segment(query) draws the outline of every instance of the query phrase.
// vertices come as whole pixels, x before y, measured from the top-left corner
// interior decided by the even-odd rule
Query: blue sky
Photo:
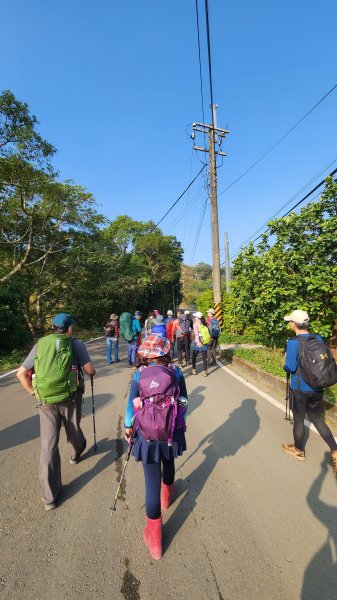
[[[133,219],[158,221],[200,169],[200,160],[192,150],[191,123],[202,119],[195,9],[195,0],[146,1],[74,0],[12,0],[3,4],[1,12],[2,51],[0,57],[0,89],[11,89],[20,100],[26,101],[40,122],[40,133],[58,148],[54,163],[62,179],[71,178],[95,194],[99,211],[111,219],[120,214],[129,214]],[[218,174],[220,246],[222,250],[224,232],[228,231],[231,253],[318,172],[337,156],[337,89],[310,116],[255,168],[223,195],[222,190],[244,171],[314,105],[337,81],[335,39],[337,8],[335,0],[285,2],[264,0],[227,2],[223,0],[209,0],[214,100],[218,105],[218,126],[231,130],[222,147],[228,153]],[[210,214],[207,208],[198,243],[193,252],[205,197],[204,181],[201,176],[161,226],[164,233],[177,235],[185,250],[185,263],[211,262]],[[199,0],[205,115],[207,123],[211,119],[203,0]]]

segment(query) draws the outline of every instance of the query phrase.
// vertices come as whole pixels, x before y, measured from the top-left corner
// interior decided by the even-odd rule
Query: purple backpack
[[[177,378],[173,366],[167,367],[160,365],[154,365],[141,369],[138,385],[139,389],[142,408],[135,413],[135,429],[139,428],[143,436],[147,440],[168,441],[171,445],[174,432],[177,428],[184,427],[184,420],[183,415],[186,409],[178,404],[180,391]]]

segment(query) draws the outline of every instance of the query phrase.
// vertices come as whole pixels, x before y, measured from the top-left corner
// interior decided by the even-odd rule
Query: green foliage
[[[263,370],[274,375],[282,377],[286,377],[286,373],[283,369],[284,359],[284,353],[280,349],[274,350],[267,348],[256,348],[252,349],[240,348],[234,351],[235,355],[255,364],[259,366]]]
[[[213,305],[213,290],[205,290],[205,291],[201,293],[199,297],[197,299],[197,305],[199,312],[200,310],[206,319],[207,316],[207,312]]]

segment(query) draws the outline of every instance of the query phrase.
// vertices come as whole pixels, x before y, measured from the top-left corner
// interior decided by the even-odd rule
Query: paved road
[[[112,600],[182,599],[209,600],[335,600],[337,593],[337,484],[331,475],[323,442],[311,431],[307,447],[307,463],[298,463],[280,451],[281,442],[292,438],[290,428],[276,407],[216,366],[207,377],[185,375],[190,398],[188,425],[188,451],[177,462],[176,496],[172,506],[164,515],[164,555],[161,561],[152,561],[142,542],[144,519],[144,486],[141,466],[131,459],[121,500],[111,517],[110,509],[123,463],[122,423],[130,376],[123,353],[121,363],[108,367],[104,362],[104,340],[89,345],[93,361],[98,368],[95,389],[98,450],[96,455],[90,447],[83,461],[74,467],[69,464],[70,451],[62,431],[61,446],[63,484],[62,503],[55,511],[45,512],[40,499],[37,475],[39,451],[39,428],[34,401],[22,390],[14,375],[0,381],[1,423],[0,459],[1,479],[1,558],[0,587],[3,598],[55,600],[100,598]],[[89,442],[93,441],[90,390],[88,383],[82,428]]]

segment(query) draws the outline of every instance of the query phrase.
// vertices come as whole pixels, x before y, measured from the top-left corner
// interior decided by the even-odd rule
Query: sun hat
[[[203,317],[203,315],[200,311],[196,311],[198,312],[194,313],[194,317],[201,318]]]
[[[118,316],[114,313],[110,315],[110,319],[113,320],[117,320],[118,318]]]
[[[138,354],[144,358],[156,358],[167,355],[170,351],[171,346],[169,340],[165,337],[161,335],[157,334],[149,334],[145,339],[138,349]]]
[[[212,308],[211,308],[206,312],[213,314],[211,315],[215,315],[215,310]]]
[[[284,320],[288,322],[291,321],[302,324],[302,323],[309,322],[309,316],[307,312],[303,310],[293,310],[291,314],[284,317]]]
[[[173,315],[173,311],[172,310],[168,310],[167,312],[167,316],[168,315],[172,316]]]
[[[52,325],[64,329],[68,329],[69,327],[75,323],[75,322],[73,318],[70,314],[66,313],[59,313],[53,318]]]

